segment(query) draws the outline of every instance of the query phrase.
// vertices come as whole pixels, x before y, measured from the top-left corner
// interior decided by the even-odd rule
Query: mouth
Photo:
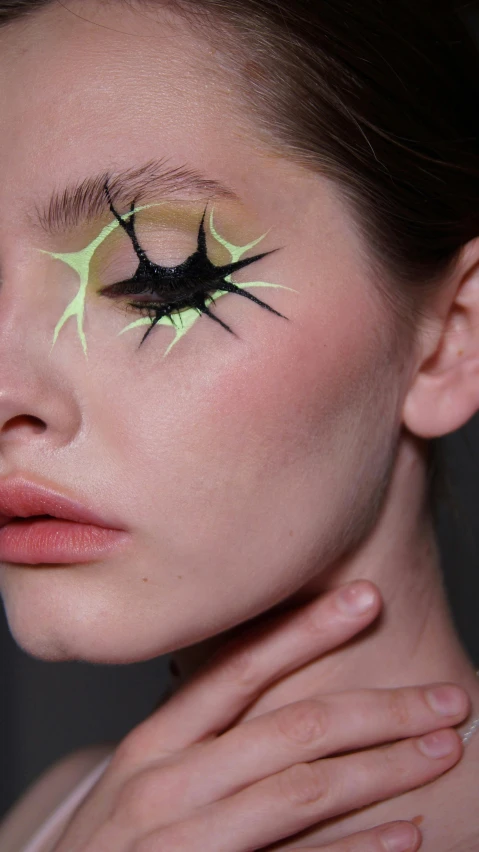
[[[35,515],[23,517],[17,516],[13,517],[1,516],[0,519],[0,525],[2,526],[8,523],[29,521],[34,519],[51,518],[56,517],[52,515],[44,514],[42,515]]]
[[[127,532],[59,518],[47,515],[11,518],[0,528],[0,562],[33,566],[46,565],[71,565],[77,563],[85,563],[101,559],[114,550],[129,543],[131,538]]]
[[[26,565],[83,563],[98,559],[131,540],[130,534],[124,529],[107,520],[94,511],[58,491],[37,484],[27,480],[17,478],[0,481],[0,561],[9,563]]]

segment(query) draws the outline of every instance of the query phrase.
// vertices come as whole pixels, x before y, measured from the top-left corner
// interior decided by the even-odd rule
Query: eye
[[[135,203],[131,204],[130,213],[122,216],[115,210],[108,187],[104,185],[111,211],[130,239],[139,262],[134,276],[101,289],[98,294],[110,298],[126,297],[138,299],[128,302],[129,306],[151,319],[150,327],[142,339],[140,346],[155,325],[162,319],[192,308],[220,324],[224,329],[233,334],[233,330],[210,310],[209,304],[214,303],[214,294],[234,293],[248,299],[278,316],[287,318],[261,300],[231,282],[231,276],[236,272],[262,259],[273,252],[266,252],[221,266],[214,265],[208,257],[205,228],[206,208],[203,214],[198,231],[196,250],[181,264],[171,267],[160,266],[150,259],[138,240],[135,225]]]

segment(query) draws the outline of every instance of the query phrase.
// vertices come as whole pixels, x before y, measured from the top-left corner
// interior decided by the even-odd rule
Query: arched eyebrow
[[[121,171],[105,171],[54,191],[46,204],[37,203],[29,217],[32,224],[50,235],[54,236],[71,231],[78,227],[96,220],[108,210],[108,203],[105,192],[105,185],[108,184],[110,194],[113,201],[118,207],[125,206],[129,207],[133,201],[137,204],[153,200],[158,201],[179,196],[185,199],[204,200],[221,197],[238,200],[236,194],[221,182],[204,176],[187,166],[173,167],[167,166],[164,160],[151,160],[144,165]]]

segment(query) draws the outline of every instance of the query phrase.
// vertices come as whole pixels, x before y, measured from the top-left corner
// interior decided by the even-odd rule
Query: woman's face
[[[91,508],[124,533],[120,545],[94,559],[56,565],[1,562],[1,585],[12,632],[28,651],[46,658],[125,662],[143,659],[200,641],[252,617],[286,598],[336,561],[371,529],[394,453],[406,383],[394,346],[394,324],[366,270],[364,247],[333,185],[267,150],[241,105],[223,58],[176,16],[129,10],[121,4],[69,3],[69,10],[55,4],[0,31],[0,263],[0,474],[49,486]],[[152,303],[151,282],[164,287],[163,306],[181,302],[180,311],[152,326],[143,305]],[[274,310],[240,296],[246,282],[271,284],[244,289]],[[227,264],[272,252],[231,273]],[[106,288],[134,277],[125,296]],[[167,272],[192,257],[180,279]],[[234,282],[241,293],[226,292],[220,285]],[[211,266],[226,266],[220,276]]]

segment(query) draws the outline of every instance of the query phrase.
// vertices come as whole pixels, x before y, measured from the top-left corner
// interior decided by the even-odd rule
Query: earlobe
[[[479,410],[479,238],[468,243],[463,249],[452,280],[446,291],[446,305],[441,301],[441,311],[431,318],[433,324],[424,335],[420,348],[421,356],[403,406],[403,423],[410,432],[424,439],[439,437],[459,429]],[[437,330],[431,333],[432,326]]]

